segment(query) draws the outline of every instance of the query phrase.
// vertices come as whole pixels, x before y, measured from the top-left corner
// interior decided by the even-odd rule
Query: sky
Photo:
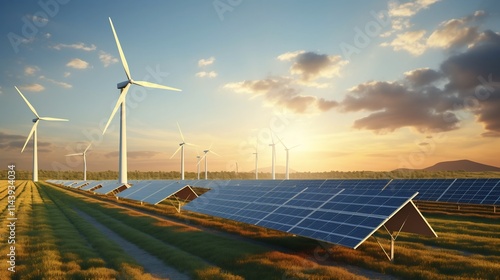
[[[178,123],[187,142],[197,145],[185,147],[186,171],[196,171],[197,155],[209,148],[219,155],[208,153],[208,163],[210,171],[252,171],[255,167],[255,154],[257,150],[259,169],[271,166],[271,142],[276,142],[276,164],[281,173],[286,161],[285,147],[289,148],[289,167],[295,171],[307,172],[371,170],[382,171],[404,168],[423,168],[442,161],[467,159],[500,167],[500,4],[497,0],[480,1],[448,0],[388,1],[291,1],[287,0],[141,1],[85,1],[63,0],[17,1],[9,0],[0,2],[0,167],[5,170],[8,164],[15,164],[18,170],[32,170],[32,140],[21,154],[35,117],[14,87],[17,86],[42,117],[67,118],[68,122],[41,122],[38,127],[39,168],[47,170],[82,170],[83,158],[64,156],[82,151],[92,142],[87,157],[89,171],[118,170],[119,113],[114,117],[106,133],[101,134],[118,99],[119,91],[116,86],[126,78],[108,18],[112,19],[133,78],[179,88],[181,92],[132,86],[127,95],[128,171],[179,171],[180,154],[171,157],[182,141],[177,127]]]

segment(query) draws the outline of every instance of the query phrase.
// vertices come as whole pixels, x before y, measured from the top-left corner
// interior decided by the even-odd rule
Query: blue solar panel
[[[284,186],[280,185],[276,187],[223,187],[215,191],[210,191],[186,205],[183,209],[206,214],[216,216],[295,234],[345,246],[355,248],[375,231],[392,215],[417,194],[405,191],[375,190],[352,190],[333,188],[326,188],[291,186]]]
[[[104,194],[106,195],[111,193],[115,191],[119,188],[125,185],[116,181],[106,181],[101,184],[101,188],[99,188],[95,190],[93,190],[95,193]]]

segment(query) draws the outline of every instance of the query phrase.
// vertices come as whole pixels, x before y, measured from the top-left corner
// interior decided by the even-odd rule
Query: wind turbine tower
[[[116,43],[120,57],[127,79],[127,80],[117,84],[117,88],[120,89],[120,95],[108,121],[103,131],[103,136],[106,131],[111,121],[120,107],[120,130],[119,153],[119,182],[123,184],[127,184],[127,153],[126,120],[126,96],[131,84],[133,84],[144,87],[177,91],[182,91],[179,89],[144,81],[136,81],[132,79],[130,71],[120,43],[112,22],[110,17],[109,20]]]
[[[200,161],[204,159],[205,169],[205,180],[209,179],[208,178],[208,174],[207,159],[207,154],[210,153],[215,154],[213,155],[221,156],[215,152],[211,150],[211,145],[210,148],[206,150],[203,151],[204,153],[203,157],[202,157],[198,163],[198,165]]]
[[[278,139],[285,149],[286,153],[286,164],[285,179],[288,180],[289,180],[289,151],[294,148],[298,146],[299,145],[296,145],[290,148],[287,147],[279,137],[278,138]]]
[[[185,141],[184,137],[180,128],[179,124],[177,123],[182,142],[180,144],[179,142],[179,147],[170,158],[172,158],[176,155],[179,150],[181,151],[181,165],[180,170],[181,176],[181,180],[183,180],[185,179],[184,172],[184,147],[185,145],[194,146],[193,144],[187,143]]]
[[[92,144],[92,141],[82,153],[77,153],[65,155],[68,156],[83,156],[84,165],[84,169],[83,170],[84,176],[83,180],[86,181],[87,179],[86,175],[87,169],[87,165],[86,156],[87,152]]]
[[[33,168],[32,179],[34,182],[38,182],[38,166],[37,143],[37,127],[40,120],[45,121],[69,121],[66,119],[55,118],[49,117],[40,117],[33,106],[29,102],[17,87],[14,87],[21,96],[30,109],[36,117],[33,121],[33,126],[31,130],[21,151],[22,154],[28,142],[33,135]]]

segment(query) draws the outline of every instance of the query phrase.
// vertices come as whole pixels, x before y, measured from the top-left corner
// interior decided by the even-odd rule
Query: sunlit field
[[[478,215],[450,213],[442,209],[433,210],[426,206],[424,214],[437,233],[439,238],[427,238],[415,235],[401,233],[396,242],[394,263],[389,262],[373,237],[356,250],[321,243],[317,241],[222,219],[182,211],[178,213],[173,204],[178,202],[168,200],[156,206],[139,204],[131,201],[117,200],[112,197],[97,196],[40,182],[36,184],[30,181],[18,181],[16,193],[16,265],[14,273],[8,270],[7,254],[10,246],[7,242],[7,181],[0,181],[0,207],[2,211],[1,244],[0,279],[156,279],[131,256],[126,253],[116,242],[104,234],[81,215],[84,213],[166,264],[193,279],[343,279],[386,278],[390,276],[403,279],[496,279],[500,273],[500,215],[491,213]],[[376,234],[378,239],[383,242],[388,240],[386,235],[381,231]],[[385,250],[390,247],[386,241]]]

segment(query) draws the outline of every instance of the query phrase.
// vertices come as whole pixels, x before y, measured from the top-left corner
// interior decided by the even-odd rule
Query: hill
[[[422,169],[428,171],[462,171],[472,172],[495,171],[500,171],[500,168],[495,166],[487,165],[472,161],[468,160],[458,160],[454,161],[450,161],[440,162],[432,166]]]

